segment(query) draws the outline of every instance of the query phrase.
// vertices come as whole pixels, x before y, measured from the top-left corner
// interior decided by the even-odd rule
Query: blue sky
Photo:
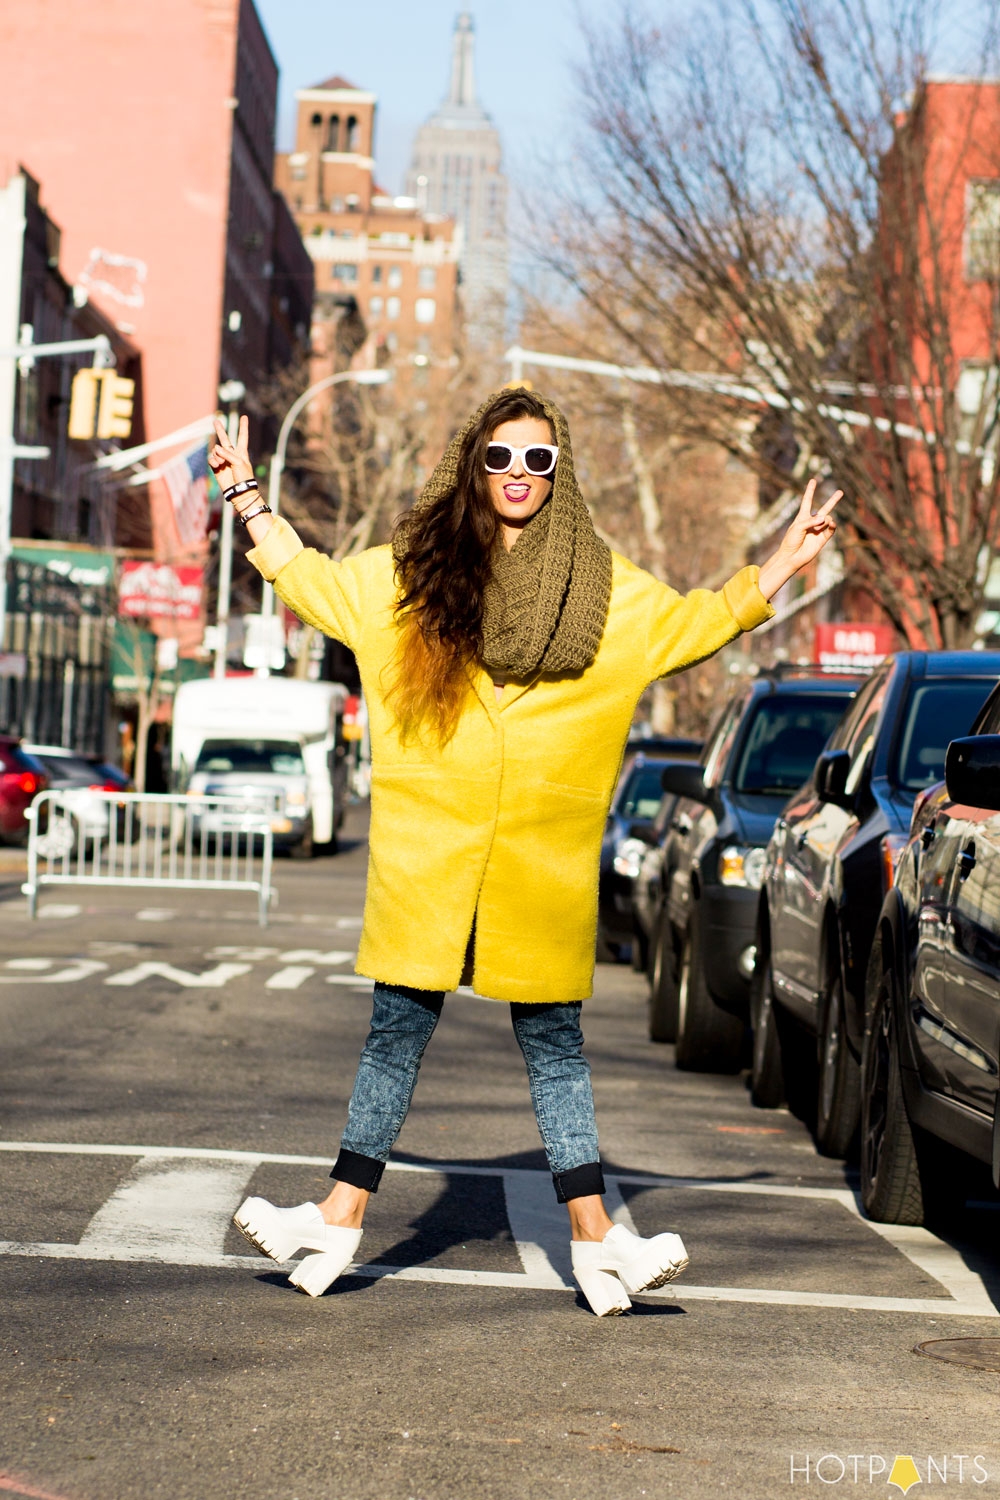
[[[255,0],[281,71],[279,102],[279,149],[288,149],[295,126],[294,92],[337,73],[378,95],[376,154],[381,184],[391,192],[400,192],[414,132],[443,96],[447,85],[453,24],[462,4],[453,0]],[[572,125],[573,65],[580,52],[576,0],[470,0],[476,29],[476,69],[479,98],[501,131],[508,175],[515,186],[564,140]],[[596,15],[604,9],[599,0],[579,0],[579,7]]]

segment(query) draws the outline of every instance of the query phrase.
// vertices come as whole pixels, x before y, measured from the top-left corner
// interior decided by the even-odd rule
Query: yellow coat
[[[389,546],[377,547],[341,563],[303,546],[293,529],[280,519],[248,557],[299,618],[344,643],[355,653],[369,710],[372,750],[372,797],[368,883],[357,972],[374,979],[432,990],[452,990],[459,984],[472,925],[476,921],[473,985],[479,994],[506,1001],[567,1002],[590,996],[594,967],[599,861],[603,830],[638,698],[651,682],[699,662],[774,613],[758,588],[758,569],[745,567],[718,592],[696,590],[684,597],[615,553],[608,619],[596,659],[580,674],[506,685],[498,705],[492,680],[481,670],[453,738],[447,745],[402,745],[379,686],[396,646],[394,561]]]

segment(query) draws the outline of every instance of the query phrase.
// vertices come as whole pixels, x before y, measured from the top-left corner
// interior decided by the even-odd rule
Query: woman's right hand
[[[215,416],[216,442],[209,451],[208,462],[222,491],[255,476],[248,449],[249,437],[249,425],[247,415],[240,417],[238,435],[235,445],[230,440],[226,425],[221,417]],[[247,499],[254,500],[258,497],[251,493],[241,499],[245,504]]]

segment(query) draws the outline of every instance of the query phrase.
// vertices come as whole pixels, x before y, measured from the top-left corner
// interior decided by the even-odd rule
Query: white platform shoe
[[[618,1315],[629,1310],[631,1304],[629,1296],[655,1289],[674,1279],[687,1267],[689,1259],[681,1237],[674,1233],[664,1233],[645,1240],[621,1225],[615,1225],[600,1242],[572,1242],[571,1251],[574,1275],[592,1310],[598,1317]]]
[[[262,1253],[279,1262],[289,1260],[300,1248],[317,1252],[302,1259],[289,1276],[289,1283],[311,1296],[319,1296],[347,1269],[354,1259],[362,1238],[363,1230],[327,1225],[317,1205],[310,1203],[282,1209],[259,1197],[249,1197],[236,1212],[232,1221],[249,1242]]]

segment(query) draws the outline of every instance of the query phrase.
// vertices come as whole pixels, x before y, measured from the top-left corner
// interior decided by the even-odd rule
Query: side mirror
[[[846,793],[846,785],[850,764],[850,754],[845,750],[824,751],[817,761],[815,773],[815,783],[819,801],[847,808],[853,806],[853,799]]]
[[[702,768],[699,764],[689,761],[679,761],[666,764],[661,772],[661,786],[663,791],[680,797],[702,802],[707,801],[707,791],[704,783]]]
[[[972,807],[991,810],[1000,810],[1000,735],[981,735],[954,740],[949,744],[946,759],[946,779],[948,794],[953,801]]]

